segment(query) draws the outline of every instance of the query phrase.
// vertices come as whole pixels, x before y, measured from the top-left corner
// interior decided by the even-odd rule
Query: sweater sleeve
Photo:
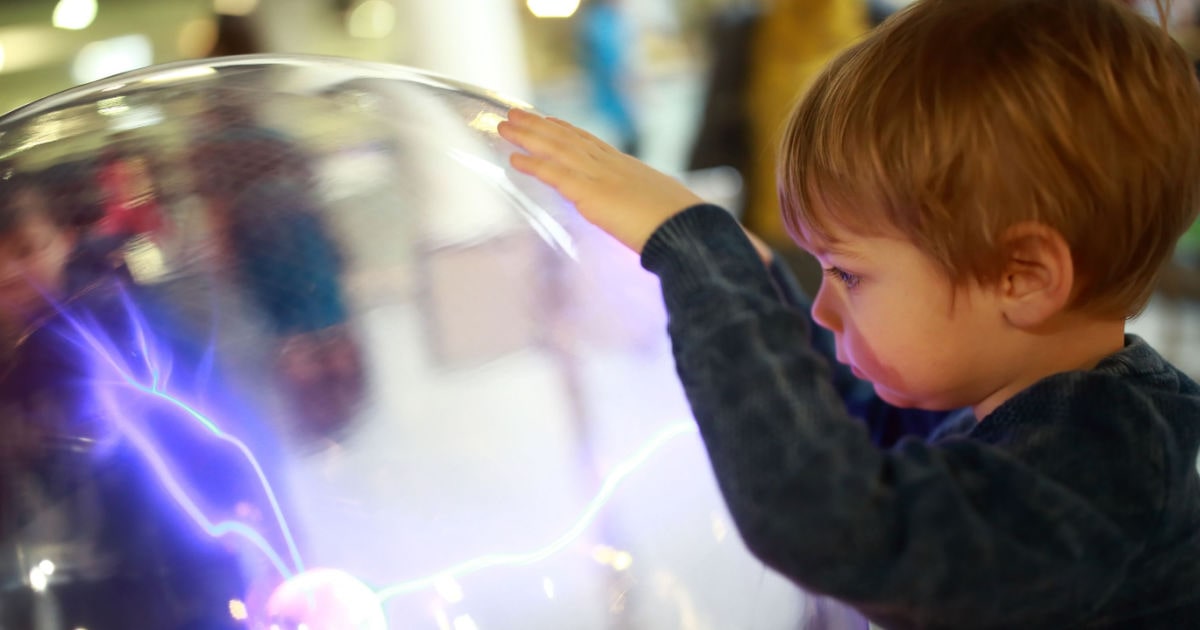
[[[770,279],[736,222],[719,208],[697,205],[662,225],[645,246],[642,263],[662,281],[677,369],[703,437],[719,485],[745,544],[761,560],[802,586],[847,601],[875,619],[905,627],[1061,627],[1082,620],[1112,593],[1133,553],[1120,528],[1083,497],[996,448],[971,440],[948,440],[935,447],[910,438],[885,451],[872,444],[865,424],[853,421],[833,384],[829,363],[817,350],[794,342],[811,334],[808,317],[780,302]]]
[[[811,318],[811,301],[789,270],[776,257],[768,268],[768,273],[782,301],[804,316],[809,330],[809,341],[812,348],[825,358],[830,367],[832,384],[851,415],[864,421],[872,440],[877,446],[890,447],[905,435],[927,439],[956,412],[939,412],[895,407],[877,396],[871,384],[854,376],[850,369],[836,360],[836,350],[832,333],[814,323]]]

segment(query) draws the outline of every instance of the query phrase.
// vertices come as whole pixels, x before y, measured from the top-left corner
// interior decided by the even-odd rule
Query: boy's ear
[[[1060,232],[1041,223],[1024,222],[1010,228],[1004,233],[1000,247],[1007,254],[998,290],[1004,316],[1010,324],[1025,329],[1037,327],[1068,307],[1075,288],[1075,276],[1070,248]]]

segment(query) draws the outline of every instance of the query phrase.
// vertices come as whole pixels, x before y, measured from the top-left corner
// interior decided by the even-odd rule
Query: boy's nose
[[[830,291],[827,287],[827,282],[823,280],[813,302],[811,312],[813,320],[819,325],[833,332],[840,332],[841,328],[841,320],[836,311],[834,304],[836,297],[829,295]]]

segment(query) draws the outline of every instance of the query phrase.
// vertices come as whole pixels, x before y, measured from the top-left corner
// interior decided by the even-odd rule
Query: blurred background
[[[816,264],[791,244],[779,221],[773,181],[773,150],[790,105],[829,59],[908,2],[897,0],[0,0],[0,113],[66,89],[152,64],[254,53],[306,53],[404,65],[440,73],[529,103],[541,111],[573,121],[730,208],[783,255],[812,292],[821,278]],[[687,416],[676,390],[642,378],[644,372],[673,376],[661,339],[662,322],[639,314],[658,313],[655,285],[625,286],[640,269],[606,240],[580,242],[621,265],[577,267],[596,276],[562,276],[581,305],[636,298],[630,317],[583,322],[603,341],[626,339],[635,351],[604,351],[564,371],[553,353],[544,365],[517,351],[539,336],[520,307],[538,304],[527,280],[543,261],[505,225],[491,246],[480,248],[480,231],[496,227],[470,203],[437,205],[456,208],[433,225],[438,239],[459,244],[428,258],[429,285],[445,291],[417,291],[416,282],[362,269],[391,270],[409,236],[398,232],[417,212],[395,213],[412,196],[402,180],[435,180],[434,169],[457,190],[465,180],[439,163],[398,176],[386,170],[399,163],[362,120],[345,117],[287,100],[264,104],[263,122],[247,114],[248,103],[222,103],[212,111],[232,115],[234,127],[266,122],[324,142],[333,179],[354,185],[331,193],[355,211],[335,215],[357,236],[350,257],[360,264],[347,291],[388,304],[361,304],[363,337],[324,337],[320,352],[351,354],[350,364],[383,364],[380,399],[354,436],[288,459],[290,483],[305,490],[294,508],[311,529],[316,558],[391,570],[443,561],[414,534],[422,523],[397,527],[405,510],[429,501],[447,510],[473,504],[502,516],[522,515],[510,498],[478,479],[504,480],[515,468],[493,446],[514,440],[510,427],[524,427],[527,470],[515,471],[560,490],[525,492],[524,482],[508,484],[546,510],[525,509],[549,531],[583,493],[561,479],[563,470],[578,472],[586,489],[636,440],[668,418]],[[673,454],[641,489],[622,500],[625,511],[602,524],[592,554],[613,597],[594,601],[597,611],[566,610],[563,617],[614,617],[605,627],[758,627],[796,627],[799,616],[822,628],[865,627],[827,604],[800,601],[792,588],[724,542],[731,528],[710,482],[696,475],[707,466],[694,434],[690,450]],[[1185,236],[1151,306],[1130,326],[1193,376],[1200,376],[1200,228]],[[416,295],[461,318],[440,333],[438,353],[477,370],[431,370],[428,384],[412,376],[419,352],[382,353],[380,347],[407,349],[421,340],[396,315],[401,299],[381,286]],[[107,195],[155,207],[155,194],[192,217],[187,195],[151,191],[146,174],[171,165],[161,146],[148,145],[108,179],[129,189]],[[538,587],[508,603],[512,619],[529,620],[528,598],[566,601],[572,579],[591,589],[590,577],[564,561],[558,583],[532,569],[519,577]],[[186,114],[154,100],[154,120],[113,113],[129,104],[101,102],[83,123],[100,125],[114,139]],[[474,628],[457,582],[442,579],[429,584],[444,601],[434,614],[439,627]],[[437,417],[439,422],[411,426],[391,421],[396,399],[420,409],[415,391],[468,410],[451,422],[444,411],[400,414],[401,419]],[[1175,0],[1171,29],[1195,59],[1200,51],[1197,0]],[[451,147],[432,119],[412,114],[394,126],[405,133]],[[580,429],[595,460],[576,471],[573,430]],[[394,603],[396,616],[426,617],[425,599]],[[397,529],[408,532],[407,546],[392,541],[386,554],[360,541],[388,539]],[[439,452],[452,471],[443,478],[421,477]],[[541,535],[518,518],[510,533],[522,544]],[[635,554],[644,571],[640,592],[628,570]],[[154,284],[153,269],[130,268],[136,281]],[[211,162],[238,169],[240,149]],[[432,538],[454,540],[453,527],[442,520]],[[476,514],[463,509],[461,529],[474,533]],[[396,512],[383,519],[348,498]],[[496,594],[525,583],[505,573]],[[566,373],[564,392],[554,393],[554,369]],[[589,421],[564,428],[553,422],[574,415]],[[401,396],[390,397],[395,381],[415,385]],[[1153,0],[1128,0],[1150,16]],[[526,399],[514,393],[518,381],[532,387]],[[290,356],[318,351],[284,344]],[[181,187],[169,177],[157,178],[166,189]],[[195,138],[210,136],[214,128],[199,126]],[[547,617],[544,627],[564,627],[557,617]]]
[[[814,264],[792,247],[779,222],[772,175],[772,152],[780,125],[796,95],[831,56],[910,0],[400,0],[5,0],[0,3],[0,112],[70,87],[143,66],[178,60],[247,53],[308,53],[400,64],[442,73],[526,101],[545,112],[571,120],[660,169],[685,179],[702,193],[740,213],[746,223],[787,256],[806,287],[815,288],[820,276]],[[1190,303],[1200,296],[1200,282],[1193,271],[1200,263],[1200,233],[1184,237],[1176,264],[1164,276],[1160,298],[1134,326],[1193,373],[1200,373],[1200,362],[1184,350],[1195,344]],[[1171,29],[1194,57],[1200,57],[1196,0],[1175,0]],[[1126,0],[1151,16],[1154,0]]]
[[[909,0],[396,0],[5,0],[0,3],[0,111],[7,111],[67,88],[148,65],[179,60],[248,53],[308,53],[400,64],[442,73],[526,101],[545,112],[571,120],[660,169],[682,177],[701,192],[741,214],[745,222],[786,255],[806,286],[814,289],[820,275],[814,264],[791,246],[779,222],[771,173],[774,142],[787,109],[807,82],[831,56]],[[1181,241],[1176,261],[1164,276],[1159,296],[1133,327],[1193,374],[1200,374],[1200,354],[1189,351],[1200,342],[1200,319],[1192,303],[1200,301],[1200,229]],[[1175,1],[1172,30],[1193,57],[1200,57],[1196,0]],[[1153,0],[1128,0],[1152,15]]]

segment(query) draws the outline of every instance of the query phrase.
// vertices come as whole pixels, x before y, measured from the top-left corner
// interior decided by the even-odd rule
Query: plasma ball
[[[387,630],[387,624],[382,605],[372,589],[350,574],[340,570],[324,568],[317,568],[299,574],[287,580],[274,591],[267,603],[267,612],[272,622],[286,628],[306,627],[310,630]]]

